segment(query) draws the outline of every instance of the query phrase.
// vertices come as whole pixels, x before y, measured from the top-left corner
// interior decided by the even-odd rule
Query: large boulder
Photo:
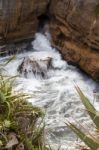
[[[42,60],[38,59],[38,60],[32,57],[26,57],[28,58],[24,58],[24,59],[20,65],[19,66],[17,70],[18,71],[20,75],[24,76],[25,78],[32,77],[32,78],[34,77],[42,79],[42,78],[46,79],[44,78],[48,78],[48,74],[47,74],[49,69],[53,68],[52,67],[52,58],[48,57]]]
[[[49,0],[15,0],[0,0],[0,43],[3,44],[7,42],[17,42],[26,39],[32,38],[37,30],[39,22],[38,20],[39,16],[45,13],[46,11]]]
[[[51,20],[50,23],[50,30],[52,37],[53,45],[57,47],[61,52],[63,55],[64,59],[73,64],[77,64],[80,68],[90,75],[95,79],[99,80],[99,1],[97,0],[52,0],[50,6],[50,16]]]

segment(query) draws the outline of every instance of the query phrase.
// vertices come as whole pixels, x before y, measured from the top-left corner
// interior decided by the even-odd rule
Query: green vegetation
[[[25,150],[33,150],[33,149],[38,147],[38,146],[42,148],[43,142],[43,131],[44,127],[42,124],[42,120],[44,115],[40,109],[36,107],[34,107],[29,103],[26,100],[30,98],[31,97],[27,95],[22,93],[15,93],[13,92],[13,88],[14,80],[16,79],[10,78],[3,78],[1,75],[0,77],[0,150],[12,148],[12,150],[18,149],[17,147],[23,146]]]
[[[96,127],[96,131],[97,131],[93,136],[91,132],[90,134],[88,130],[88,133],[87,133],[80,129],[75,125],[74,124],[69,122],[65,124],[82,140],[91,150],[99,150],[99,113],[91,103],[89,99],[86,97],[80,89],[79,87],[76,87],[76,89],[79,95],[81,100],[85,107],[88,113]],[[84,130],[84,127],[83,128]]]
[[[26,94],[17,92],[17,93],[13,91],[13,86],[14,88],[15,84],[16,77],[7,77],[3,75],[2,71],[4,70],[4,66],[12,60],[13,59],[12,57],[9,61],[4,64],[0,64],[0,150],[46,150],[44,142],[44,124],[43,122],[44,114],[41,109],[37,107],[33,107],[31,103],[27,102],[27,99],[31,98],[31,96]]]
[[[98,4],[95,9],[95,14],[98,15],[99,13],[99,4]]]
[[[31,96],[23,93],[17,93],[13,91],[13,86],[15,86],[15,83],[16,77],[5,77],[2,75],[2,71],[5,65],[11,61],[9,60],[8,62],[2,65],[0,65],[0,150],[51,150],[50,146],[47,148],[44,142],[44,124],[43,122],[44,114],[41,109],[37,107],[33,107],[31,103],[27,102],[27,99],[31,98]],[[97,131],[93,136],[88,130],[88,133],[84,132],[84,130],[80,129],[75,125],[74,124],[69,122],[65,124],[92,150],[99,150],[99,113],[91,103],[89,99],[85,96],[78,86],[76,86],[76,89],[79,95],[81,100],[87,111],[89,115],[96,127],[96,131]]]

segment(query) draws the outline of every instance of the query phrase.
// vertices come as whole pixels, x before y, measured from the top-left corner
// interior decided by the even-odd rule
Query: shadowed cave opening
[[[47,14],[43,14],[39,16],[38,17],[39,22],[38,31],[40,32],[44,32],[44,26],[49,23],[50,19],[48,15]]]

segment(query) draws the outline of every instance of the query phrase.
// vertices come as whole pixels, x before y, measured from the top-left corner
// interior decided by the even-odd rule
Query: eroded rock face
[[[99,1],[97,0],[53,0],[52,2],[51,0],[50,11],[51,20],[50,25],[50,29],[53,41],[53,44],[60,49],[60,50],[63,55],[64,59],[68,61],[69,62],[79,65],[79,67],[89,74],[95,79],[99,80],[99,12],[96,10],[99,5]]]
[[[79,65],[79,67],[90,75],[95,79],[99,80],[99,1],[97,0],[37,0],[4,0],[0,0],[0,44],[5,44],[8,42],[16,42],[26,39],[32,38],[37,31],[39,22],[38,17],[49,12],[50,22],[50,30],[52,37],[54,46],[58,47],[63,55],[64,59],[69,62]],[[48,8],[49,5],[49,10]]]
[[[49,0],[27,0],[0,0],[0,44],[5,43],[9,41],[14,42],[14,41],[18,41],[30,38],[32,38],[36,31],[37,31],[38,25],[38,17],[46,12],[47,7]]]

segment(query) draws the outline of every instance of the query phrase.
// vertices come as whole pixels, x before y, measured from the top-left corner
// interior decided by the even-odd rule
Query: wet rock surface
[[[52,58],[47,58],[44,60],[36,60],[33,58],[24,58],[24,59],[20,65],[17,70],[18,70],[18,72],[26,78],[31,77],[29,76],[33,77],[36,76],[34,77],[45,78],[43,79],[48,78],[47,73],[50,68],[52,68]]]

